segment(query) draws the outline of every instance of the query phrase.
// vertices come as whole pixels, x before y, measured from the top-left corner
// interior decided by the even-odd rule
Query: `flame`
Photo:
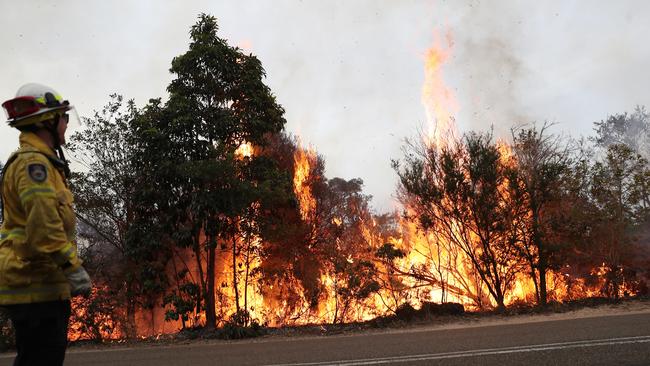
[[[110,301],[108,296],[109,290],[108,286],[100,286],[94,285],[88,298],[80,297],[71,298],[71,305],[72,309],[68,331],[68,340],[73,341],[85,340],[99,338],[105,340],[117,340],[126,337],[118,318],[123,316],[123,309],[117,308],[113,308],[113,304],[106,304]]]
[[[235,156],[239,159],[248,158],[252,157],[254,154],[254,147],[250,144],[251,143],[245,142],[239,146],[235,152]]]
[[[443,66],[448,60],[451,55],[451,50],[453,46],[453,41],[448,31],[444,43],[438,33],[434,33],[434,46],[426,51],[424,68],[425,74],[425,80],[422,88],[421,99],[425,109],[428,124],[427,137],[427,141],[424,141],[429,145],[434,144],[439,147],[444,147],[448,138],[453,137],[457,134],[457,129],[455,125],[454,116],[458,111],[458,105],[454,93],[445,84],[443,76]]]
[[[295,153],[294,156],[294,191],[299,201],[302,219],[308,222],[316,207],[316,202],[312,194],[310,185],[309,184],[309,179],[312,173],[312,169],[316,162],[317,158],[316,153],[310,149],[306,150],[302,148],[298,148]]]

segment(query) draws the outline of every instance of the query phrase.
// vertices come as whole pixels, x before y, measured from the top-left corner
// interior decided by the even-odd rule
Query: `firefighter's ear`
[[[54,128],[55,124],[56,124],[56,120],[58,120],[58,116],[57,115],[56,119],[51,119],[41,122],[43,128],[50,129]]]

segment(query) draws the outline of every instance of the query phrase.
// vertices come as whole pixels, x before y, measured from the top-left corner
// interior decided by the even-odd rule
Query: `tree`
[[[608,147],[605,158],[595,163],[592,169],[590,189],[594,204],[595,216],[593,239],[596,245],[596,258],[603,263],[606,281],[603,290],[604,295],[616,298],[620,297],[621,288],[624,284],[634,282],[635,276],[626,272],[626,268],[630,267],[637,258],[636,254],[638,250],[634,247],[634,233],[642,227],[647,221],[649,216],[648,203],[650,198],[649,187],[650,168],[646,159],[634,152],[631,148],[624,144],[613,144]]]
[[[235,311],[237,315],[231,319],[243,322],[237,325],[246,326],[251,321],[248,304],[249,294],[249,288],[253,282],[259,278],[260,273],[254,265],[263,259],[263,242],[271,232],[263,230],[278,205],[283,205],[289,200],[294,200],[290,171],[283,166],[281,162],[277,160],[269,153],[280,134],[274,136],[268,135],[269,143],[266,148],[260,148],[251,155],[237,154],[244,164],[241,164],[240,177],[250,183],[248,190],[252,195],[250,199],[250,205],[234,218],[231,252],[232,264],[232,284],[235,294]],[[283,226],[290,223],[282,223]],[[241,299],[243,295],[243,307]]]
[[[261,205],[266,213],[261,220],[263,244],[260,277],[264,298],[270,308],[278,302],[286,308],[274,310],[271,315],[275,322],[283,323],[298,319],[307,319],[314,313],[324,313],[318,308],[326,303],[332,305],[326,315],[334,323],[357,317],[364,309],[363,302],[378,289],[375,279],[376,268],[372,260],[372,250],[365,230],[371,226],[371,216],[368,206],[369,196],[362,194],[362,181],[358,179],[346,180],[340,178],[326,179],[323,174],[324,166],[322,159],[312,152],[299,148],[296,141],[287,136],[281,137],[274,142],[272,153],[284,172],[289,171],[294,180],[291,194],[281,194],[270,196],[282,199],[274,200],[273,205]]]
[[[369,203],[370,197],[362,193],[363,180],[357,178],[349,180],[334,178],[327,181],[325,190],[316,194],[318,207],[317,212],[319,217],[317,230],[322,241],[313,249],[323,265],[323,271],[329,279],[335,306],[332,323],[344,322],[347,318],[353,303],[360,302],[379,290],[379,284],[375,279],[377,272],[376,266],[372,262],[374,255],[374,250],[365,232],[370,228],[372,218],[369,209]]]
[[[198,297],[199,293],[197,285],[192,281],[187,280],[188,270],[184,269],[176,272],[175,271],[177,287],[163,297],[163,306],[171,306],[171,309],[168,309],[165,314],[165,320],[181,320],[182,328],[185,329],[190,318],[191,313],[196,311],[196,303],[201,300]]]
[[[178,191],[172,182],[161,178],[170,177],[175,165],[172,159],[174,152],[170,149],[169,140],[156,126],[159,121],[165,120],[167,112],[159,99],[151,99],[147,105],[141,109],[130,125],[134,137],[131,146],[133,150],[128,163],[134,171],[138,172],[133,183],[132,214],[126,236],[126,252],[128,257],[143,265],[138,265],[137,278],[143,290],[142,306],[146,309],[154,309],[160,297],[170,286],[170,279],[167,272],[168,265],[175,255],[175,241],[179,234],[170,230],[170,222],[174,222],[174,210]],[[176,283],[178,286],[178,272],[175,270]],[[152,311],[152,329],[154,320]]]
[[[262,241],[260,250],[261,262],[257,272],[260,291],[263,295],[266,306],[269,310],[267,316],[273,323],[284,324],[308,317],[318,306],[322,290],[320,282],[321,267],[320,258],[315,255],[313,249],[318,242],[315,228],[310,219],[312,213],[302,215],[301,200],[294,191],[294,184],[299,185],[303,195],[303,200],[314,199],[307,192],[311,192],[324,185],[323,171],[324,167],[322,160],[315,155],[306,154],[299,148],[295,137],[279,134],[272,137],[272,142],[260,152],[260,156],[266,156],[277,164],[281,178],[275,181],[280,194],[266,195],[267,199],[263,200],[260,209],[262,214],[258,219]],[[304,163],[310,167],[302,173],[307,173],[299,183],[294,182],[297,169],[296,158],[305,157]]]
[[[558,137],[548,134],[548,129],[551,125],[545,124],[538,131],[537,127],[512,129],[513,141],[513,150],[515,163],[511,171],[510,186],[514,200],[518,203],[514,206],[521,209],[521,215],[515,215],[519,224],[520,232],[518,243],[520,254],[528,262],[530,276],[534,284],[537,303],[541,306],[545,306],[547,302],[547,290],[546,275],[550,265],[551,257],[559,250],[553,241],[553,225],[559,221],[555,211],[563,197],[563,183],[570,164],[569,153]]]
[[[439,241],[450,243],[458,248],[471,263],[473,268],[499,309],[504,309],[506,295],[512,286],[521,266],[514,243],[513,232],[514,215],[507,191],[507,168],[500,148],[492,142],[491,135],[470,133],[462,140],[441,149],[430,145],[407,156],[404,168],[397,162],[392,163],[400,179],[401,190],[422,228],[437,235]]]
[[[86,267],[92,274],[96,284],[100,285],[93,297],[98,298],[105,296],[112,298],[123,296],[122,303],[126,305],[126,324],[123,324],[128,337],[135,337],[135,312],[137,307],[143,304],[142,296],[149,291],[144,285],[141,269],[147,261],[142,256],[132,256],[127,241],[127,234],[131,227],[135,212],[135,184],[140,173],[131,163],[134,154],[133,135],[130,125],[139,113],[133,101],[124,101],[122,95],[110,95],[110,101],[91,118],[84,118],[84,129],[72,135],[67,146],[76,162],[81,164],[82,169],[72,174],[70,181],[75,197],[77,215],[81,221],[77,236],[85,243],[83,253]]]
[[[621,295],[647,292],[647,285],[642,282],[642,274],[646,270],[647,250],[642,247],[647,224],[647,215],[643,215],[644,205],[642,198],[643,184],[636,185],[648,171],[647,162],[625,145],[615,144],[606,149],[605,156],[594,159],[593,151],[582,149],[580,154],[574,161],[566,184],[567,192],[562,203],[564,209],[563,222],[558,232],[564,242],[570,244],[563,247],[560,256],[565,259],[561,270],[567,283],[568,298],[584,297],[587,290],[592,294],[617,298]],[[647,177],[641,180],[647,183]]]
[[[236,241],[239,220],[259,198],[258,182],[251,175],[250,166],[256,158],[236,159],[235,151],[243,144],[248,143],[254,146],[265,146],[268,135],[280,132],[284,125],[283,110],[262,80],[265,74],[260,61],[252,55],[246,55],[239,49],[228,45],[226,41],[217,36],[218,26],[215,18],[202,13],[190,32],[191,41],[188,52],[173,59],[170,71],[175,77],[167,88],[171,96],[155,119],[151,119],[140,125],[139,130],[142,135],[143,157],[153,156],[153,161],[142,163],[154,169],[154,178],[168,195],[164,206],[168,211],[165,224],[173,231],[172,239],[176,245],[193,249],[200,281],[200,292],[206,316],[206,326],[210,328],[216,325],[215,300],[215,262],[218,246],[230,246],[237,255]],[[236,263],[233,263],[233,275],[236,282]],[[160,155],[165,157],[166,162],[160,162]]]
[[[377,280],[382,291],[379,292],[382,302],[387,309],[395,314],[398,308],[406,302],[406,295],[405,293],[407,289],[400,277],[408,276],[408,271],[403,271],[396,262],[406,257],[405,251],[395,247],[394,243],[385,243],[375,251],[375,256],[378,260],[380,265],[378,270],[379,274]]]
[[[615,144],[625,144],[634,151],[647,159],[650,159],[650,115],[643,106],[637,106],[632,114],[628,114],[627,112],[613,115],[604,120],[594,123],[596,135],[593,139],[597,146],[605,149],[609,146]]]

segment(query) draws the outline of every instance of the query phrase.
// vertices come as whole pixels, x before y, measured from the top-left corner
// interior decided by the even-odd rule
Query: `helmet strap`
[[[68,161],[66,159],[63,150],[61,146],[58,146],[56,150],[57,150],[57,154],[59,158],[63,163],[64,174],[66,178],[69,178],[71,174]]]

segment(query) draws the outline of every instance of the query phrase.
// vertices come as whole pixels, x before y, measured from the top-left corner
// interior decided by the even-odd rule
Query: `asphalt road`
[[[69,350],[65,364],[70,366],[79,365],[190,365],[194,366],[211,365],[274,365],[278,366],[317,365],[540,365],[650,365],[650,313],[644,313],[518,324],[500,325],[441,330],[414,329],[386,332],[363,333],[342,336],[292,338],[266,338],[254,341],[195,343],[183,345],[128,348],[113,348],[94,350]],[[2,355],[0,359],[0,365],[11,365],[11,355]]]

